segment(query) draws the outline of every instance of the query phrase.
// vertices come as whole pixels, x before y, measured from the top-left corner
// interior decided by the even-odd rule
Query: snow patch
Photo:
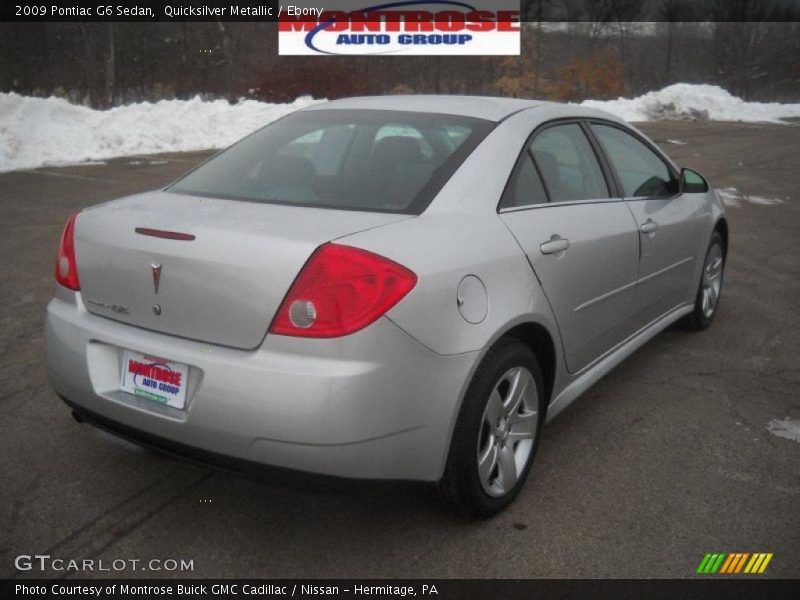
[[[682,83],[672,85],[658,91],[651,92],[635,98],[620,98],[608,101],[587,100],[582,103],[583,106],[606,110],[628,121],[638,122],[664,120],[702,120],[782,123],[781,119],[800,116],[800,103],[794,104],[748,102],[732,95],[721,87],[711,85]]]
[[[785,202],[779,198],[771,198],[760,196],[755,196],[749,195],[745,197],[747,201],[753,204],[762,205],[769,205],[782,204]]]
[[[772,198],[763,196],[749,195],[742,193],[734,187],[728,187],[726,188],[719,188],[715,190],[718,197],[726,207],[740,207],[743,201],[756,205],[776,205],[785,203],[783,199],[774,197]]]
[[[257,129],[288,113],[321,101],[302,96],[292,103],[278,104],[247,100],[232,104],[224,100],[204,101],[197,97],[190,100],[165,100],[153,103],[141,103],[122,106],[103,111],[72,104],[63,99],[26,97],[13,93],[0,93],[0,172],[49,166],[73,164],[117,157],[168,152],[195,151],[226,147]]]
[[[787,418],[783,419],[772,419],[767,425],[767,429],[774,435],[800,443],[800,420],[796,419]]]
[[[736,188],[729,187],[727,188],[719,188],[715,190],[718,197],[726,207],[741,207],[741,195]]]

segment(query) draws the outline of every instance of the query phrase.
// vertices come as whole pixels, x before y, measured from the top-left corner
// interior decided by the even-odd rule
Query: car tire
[[[724,242],[719,232],[715,230],[711,237],[706,255],[693,311],[683,319],[683,324],[690,330],[699,331],[708,328],[713,321],[718,309],[724,278],[724,270],[726,257]]]
[[[454,429],[443,478],[434,486],[434,495],[451,511],[468,518],[485,518],[498,513],[507,507],[519,492],[530,470],[541,433],[545,405],[543,379],[535,356],[528,346],[516,339],[508,338],[500,341],[488,351],[475,373],[465,395]]]

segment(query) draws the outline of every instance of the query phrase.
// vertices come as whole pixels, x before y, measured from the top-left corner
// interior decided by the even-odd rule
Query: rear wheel
[[[524,483],[530,469],[540,436],[544,403],[542,376],[535,356],[526,345],[516,339],[507,339],[500,342],[489,351],[476,372],[465,396],[454,432],[444,476],[436,486],[437,495],[449,508],[462,515],[472,517],[486,517],[498,513],[511,503]]]
[[[712,235],[706,256],[700,283],[696,298],[694,311],[686,317],[685,322],[690,329],[699,330],[706,329],[712,322],[717,310],[722,289],[725,261],[725,255],[723,241],[719,232],[715,231]]]

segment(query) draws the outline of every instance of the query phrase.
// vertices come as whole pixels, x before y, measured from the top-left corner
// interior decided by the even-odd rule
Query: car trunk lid
[[[83,211],[76,222],[75,241],[78,270],[84,304],[90,312],[125,323],[176,336],[243,349],[252,349],[259,346],[290,285],[314,250],[321,244],[350,234],[410,218],[406,215],[332,210],[196,197],[166,192],[150,192]],[[179,233],[183,235],[162,237],[159,232]]]

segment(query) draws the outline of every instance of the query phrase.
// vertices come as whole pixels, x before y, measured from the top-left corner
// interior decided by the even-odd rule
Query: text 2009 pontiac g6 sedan
[[[461,513],[480,517],[499,512],[514,499],[530,470],[542,426],[625,357],[679,318],[699,330],[712,323],[720,294],[729,232],[721,205],[700,174],[677,167],[637,130],[606,112],[543,102],[473,97],[397,96],[347,99],[314,106],[282,118],[222,152],[165,189],[129,197],[81,211],[68,220],[57,255],[55,296],[46,313],[46,360],[52,385],[80,417],[148,446],[217,465],[264,465],[349,478],[421,480],[434,484],[440,496]]]

